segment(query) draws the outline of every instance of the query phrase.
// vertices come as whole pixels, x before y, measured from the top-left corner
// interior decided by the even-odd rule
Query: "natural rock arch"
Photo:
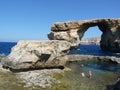
[[[104,50],[114,52],[120,52],[120,18],[116,19],[117,18],[112,18],[110,19],[97,19],[91,20],[77,21],[61,22],[57,22],[53,24],[51,28],[52,32],[51,31],[48,35],[48,38],[51,40],[65,40],[70,42],[71,43],[71,47],[77,47],[80,43],[80,41],[84,34],[88,29],[89,28],[94,26],[98,26],[98,27],[102,32],[100,44],[101,49]]]
[[[115,52],[120,52],[120,19],[96,19],[94,20],[90,20],[80,21],[64,22],[54,23],[52,26],[52,32],[48,34],[49,39],[53,39],[51,40],[43,40],[45,41],[40,40],[36,41],[37,40],[22,40],[18,42],[16,46],[13,47],[11,52],[8,56],[1,60],[1,62],[4,68],[5,67],[9,68],[12,70],[26,70],[42,68],[60,68],[64,66],[69,59],[68,60],[68,55],[67,55],[71,47],[77,47],[80,43],[80,41],[85,32],[89,27],[98,26],[99,28],[103,33],[101,37],[101,41],[100,44],[102,49],[105,50]],[[101,59],[98,57],[90,56],[88,57],[84,56],[80,56],[80,58],[79,60],[83,59],[82,57],[87,60],[90,58],[97,58]],[[116,62],[120,63],[120,62],[119,58],[108,58],[108,60],[116,61]],[[106,57],[102,57],[103,60],[107,58]],[[74,58],[73,56],[73,60],[77,60]]]

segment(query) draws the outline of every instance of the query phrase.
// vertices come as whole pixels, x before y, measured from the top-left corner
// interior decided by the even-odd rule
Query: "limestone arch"
[[[77,47],[80,43],[80,41],[86,30],[88,30],[89,27],[98,26],[98,27],[102,32],[100,46],[102,50],[104,50],[114,52],[120,52],[120,18],[111,18],[109,19],[95,19],[91,20],[75,21],[61,22],[57,22],[53,24],[51,28],[52,32],[48,34],[49,39],[52,40],[65,40],[70,42],[71,43],[71,47]]]

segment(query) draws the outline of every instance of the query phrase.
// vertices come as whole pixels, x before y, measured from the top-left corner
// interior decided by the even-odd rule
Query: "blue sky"
[[[70,21],[74,20],[78,21],[82,20],[100,18],[120,18],[120,0],[0,0],[0,42],[4,41],[7,42],[7,41],[11,42],[16,42],[20,40],[46,40],[47,38],[47,34],[50,32],[52,23],[57,22],[66,21]],[[100,36],[101,32],[96,27],[94,28],[90,28],[85,34],[84,38]]]

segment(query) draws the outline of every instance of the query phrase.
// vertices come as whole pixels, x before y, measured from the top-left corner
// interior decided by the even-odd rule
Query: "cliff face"
[[[113,18],[111,19],[98,19],[90,20],[78,21],[62,22],[57,22],[53,24],[51,28],[52,32],[51,31],[48,35],[48,38],[51,40],[65,40],[71,43],[71,47],[77,47],[80,43],[81,39],[86,31],[87,31],[87,29],[94,26],[98,26],[102,33],[100,44],[100,45],[103,51],[104,50],[114,52],[120,52],[120,18],[117,19]]]

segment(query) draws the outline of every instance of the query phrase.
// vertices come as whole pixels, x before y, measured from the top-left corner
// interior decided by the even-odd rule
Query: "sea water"
[[[12,47],[16,45],[18,43],[14,42],[0,42],[0,55],[4,56],[2,55],[8,55],[11,51]]]

